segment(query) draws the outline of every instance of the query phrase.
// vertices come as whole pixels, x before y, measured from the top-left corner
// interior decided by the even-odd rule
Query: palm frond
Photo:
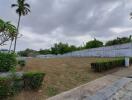
[[[32,11],[28,8],[25,8],[25,9],[28,13]]]
[[[132,19],[132,11],[130,14],[130,19]]]
[[[25,3],[24,6],[30,8],[30,5],[27,3]]]
[[[12,4],[11,7],[18,7],[18,5],[16,4]]]

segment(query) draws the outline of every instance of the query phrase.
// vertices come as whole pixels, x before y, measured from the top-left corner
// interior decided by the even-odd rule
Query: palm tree
[[[21,18],[21,16],[23,16],[27,15],[30,11],[30,6],[27,2],[26,4],[26,0],[17,0],[17,3],[16,4],[12,4],[11,7],[16,7],[16,13],[17,13],[19,18],[18,19],[17,29],[17,33],[15,38],[14,49],[14,53],[16,49],[16,44],[18,35],[19,33],[19,29]]]

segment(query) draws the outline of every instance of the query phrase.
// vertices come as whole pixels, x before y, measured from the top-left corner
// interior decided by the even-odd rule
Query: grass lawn
[[[32,59],[28,59],[26,67],[21,70],[22,71],[39,71],[47,73],[45,79],[43,83],[44,83],[41,89],[37,91],[23,91],[16,96],[10,99],[15,100],[44,100],[49,97],[53,96],[64,91],[66,91],[70,89],[74,88],[78,86],[86,83],[93,80],[105,75],[114,71],[116,70],[112,70],[108,72],[102,73],[97,73],[93,72],[90,68],[91,67],[90,64],[92,62],[105,60],[114,59],[112,58],[58,58],[46,59],[42,59],[30,58]],[[19,68],[18,70],[20,70]]]

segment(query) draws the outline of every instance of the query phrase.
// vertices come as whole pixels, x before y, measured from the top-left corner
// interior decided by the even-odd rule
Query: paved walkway
[[[121,89],[108,99],[111,100],[132,100],[132,82],[130,82],[127,84]]]
[[[123,87],[127,84],[131,82],[132,80],[131,78],[124,78],[120,79],[110,85],[109,85],[102,89],[98,91],[93,95],[89,96],[84,97],[86,98],[80,99],[83,100],[108,100],[114,95],[121,89],[123,88],[121,87]]]
[[[126,84],[129,84],[128,87],[131,87],[131,91],[132,89],[132,78],[122,78],[124,77],[131,76],[132,74],[132,67],[128,67],[130,68],[122,68],[118,71],[112,74],[104,76],[104,77],[97,79],[86,84],[78,87],[66,92],[64,92],[56,96],[52,97],[46,100],[108,100],[106,99],[111,100],[121,100],[119,99],[114,99],[119,97],[117,96],[120,95],[120,91],[124,91],[124,92],[124,95],[127,90],[121,90],[125,85],[127,88]],[[121,99],[122,100],[132,100],[132,99]],[[119,91],[119,93],[115,94],[115,93]],[[119,96],[121,97],[123,98],[123,96]],[[101,98],[98,97],[100,96]],[[90,99],[93,98],[95,99]],[[132,93],[132,91],[130,92]],[[127,93],[129,93],[128,91]]]

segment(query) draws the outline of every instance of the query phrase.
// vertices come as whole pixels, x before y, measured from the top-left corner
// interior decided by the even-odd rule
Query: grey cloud
[[[40,34],[49,34],[53,31],[59,27],[62,27],[64,33],[61,34],[74,35],[80,35],[85,34],[91,31],[95,31],[98,32],[105,29],[107,30],[112,27],[118,27],[125,25],[126,21],[126,17],[127,18],[129,13],[125,7],[125,3],[127,3],[127,1],[121,0],[97,0],[76,0],[65,2],[68,0],[63,0],[64,1],[66,1],[57,5],[63,6],[59,8],[61,9],[55,9],[54,5],[55,1],[62,1],[62,0],[43,0],[45,1],[38,2],[32,10],[31,16],[28,17],[24,24],[25,25],[26,25],[29,27],[34,27],[34,31]],[[112,7],[115,7],[112,11],[108,12]],[[94,14],[90,17],[89,17],[91,13]]]
[[[41,37],[41,39],[36,37],[36,39],[30,39],[29,37],[29,41],[23,40],[22,38],[22,41],[26,41],[27,42],[26,43],[30,45],[30,47],[36,47],[32,44],[39,43],[37,44],[44,42],[43,44],[44,46],[43,47],[47,46],[51,46],[54,42],[62,41],[64,42],[68,42],[72,44],[81,44],[82,40],[77,40],[76,38],[81,36],[90,35],[99,38],[112,37],[116,37],[115,33],[109,29],[116,27],[131,27],[132,25],[132,21],[129,20],[129,14],[132,9],[132,1],[128,0],[33,0],[28,0],[31,6],[31,12],[32,13],[27,16],[22,18],[21,28],[26,27],[32,28],[31,29],[34,34],[31,34],[35,37],[34,33]],[[0,12],[3,12],[1,16],[2,17],[8,20],[12,20],[15,24],[17,21],[17,16],[14,11],[14,10],[10,8],[10,4],[16,1],[14,0],[1,0],[0,3]],[[61,29],[61,31],[56,31],[59,33],[54,35],[53,34],[57,29]],[[126,35],[130,35],[130,31],[129,33],[126,33]],[[52,40],[52,44],[48,42]],[[45,40],[46,38],[50,39],[46,41]],[[119,34],[124,34],[123,32]],[[22,42],[18,43],[22,44]],[[39,47],[43,46],[40,44],[42,46],[37,46]],[[91,34],[94,33],[94,35]]]

